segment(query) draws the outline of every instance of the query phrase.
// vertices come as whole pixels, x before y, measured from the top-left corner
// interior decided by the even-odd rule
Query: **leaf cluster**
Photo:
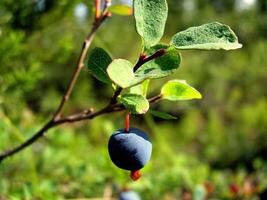
[[[149,102],[146,97],[149,90],[149,80],[163,78],[175,73],[181,64],[181,50],[188,50],[192,49],[205,50],[231,50],[240,48],[243,46],[238,42],[238,38],[229,26],[216,22],[208,23],[200,26],[192,27],[180,32],[174,34],[171,40],[168,44],[164,44],[160,43],[164,33],[168,12],[168,5],[166,0],[155,0],[151,1],[145,0],[134,0],[133,7],[133,12],[136,24],[136,31],[140,36],[142,43],[140,56],[134,64],[128,60],[120,58],[113,59],[103,48],[95,48],[91,53],[87,64],[88,68],[92,75],[100,81],[114,86],[115,90],[119,91],[115,101],[122,103],[127,110],[133,114],[145,114],[149,109]],[[158,96],[160,100],[178,101],[182,100],[201,99],[201,94],[184,80],[170,80],[162,86],[161,91]],[[128,15],[132,13],[131,8],[125,5],[112,5],[109,9],[111,13],[122,15]],[[159,111],[150,112],[156,116],[166,119],[175,117],[169,117],[167,113],[162,113]],[[125,93],[120,95],[121,90]]]

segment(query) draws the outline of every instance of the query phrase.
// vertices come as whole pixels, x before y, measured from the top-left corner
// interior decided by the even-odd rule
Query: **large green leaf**
[[[120,101],[131,114],[143,114],[147,112],[149,108],[149,103],[147,99],[144,96],[136,94],[132,94],[128,93],[123,95],[119,98],[119,103]]]
[[[159,118],[167,120],[173,120],[178,118],[165,112],[158,111],[152,110],[148,111],[153,115]]]
[[[94,77],[103,82],[110,84],[111,82],[107,73],[106,70],[108,66],[112,61],[112,59],[109,55],[104,49],[100,48],[96,48],[94,49],[93,49],[89,56],[88,63],[87,61],[87,66],[90,72]]]
[[[127,5],[120,4],[117,4],[110,6],[108,9],[111,13],[119,15],[126,16],[132,15],[132,7],[131,7]]]
[[[198,99],[202,98],[201,94],[195,89],[188,84],[183,80],[170,80],[172,81],[168,81],[162,88],[161,91],[162,99],[171,100],[169,101],[187,100],[194,99]]]
[[[234,32],[231,30],[229,26],[217,22],[214,22],[206,24],[200,26],[188,28],[188,29],[180,32],[174,35],[172,39],[171,44],[175,46],[178,49],[195,49],[212,50],[216,50],[220,49],[229,50],[241,48],[242,46],[238,41],[238,39]]]
[[[165,0],[134,0],[134,14],[136,22],[136,28],[139,35],[143,38],[145,47],[148,48],[152,46],[153,46],[159,42],[163,35],[167,18],[168,12],[168,8],[167,1]]]
[[[142,80],[149,78],[149,79],[153,79],[165,77],[175,72],[175,71],[180,65],[181,61],[181,57],[180,55],[175,48],[169,47],[166,45],[159,44],[146,51],[147,55],[151,55],[160,49],[164,49],[166,50],[166,54],[160,57],[150,61],[146,63],[136,71],[136,77]]]
[[[123,88],[126,88],[131,86],[133,81],[135,77],[133,70],[133,66],[134,67],[132,63],[126,60],[122,59],[116,59],[108,66],[107,71],[107,72],[111,80],[116,84]]]

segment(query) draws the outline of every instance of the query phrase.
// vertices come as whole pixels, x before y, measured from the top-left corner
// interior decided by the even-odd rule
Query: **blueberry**
[[[125,192],[121,192],[119,198],[119,200],[141,200],[140,196],[135,192],[133,191],[123,191]]]
[[[121,129],[112,134],[112,135],[109,140],[108,147],[110,157],[114,164],[118,167],[126,170],[135,171],[140,169],[144,167],[144,166],[149,160],[151,156],[152,150],[152,145],[146,133],[136,128],[130,128],[128,133],[124,131],[126,130],[122,129]]]

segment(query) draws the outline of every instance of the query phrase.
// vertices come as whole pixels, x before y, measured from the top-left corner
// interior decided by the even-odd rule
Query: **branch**
[[[92,109],[87,110],[84,112],[68,116],[64,118],[61,118],[55,121],[51,120],[45,125],[36,133],[30,138],[26,141],[17,147],[11,150],[9,150],[4,153],[0,155],[0,162],[9,157],[10,157],[19,152],[25,148],[29,146],[35,142],[45,134],[45,132],[52,128],[63,124],[70,123],[79,122],[77,121],[91,120],[98,116],[110,113],[123,111],[126,108],[121,104],[117,104],[113,105],[108,105],[102,109],[94,113]],[[149,99],[149,104],[153,104],[159,101],[162,97],[162,95],[158,95]]]
[[[85,39],[82,48],[78,61],[77,65],[70,82],[67,88],[66,92],[61,101],[61,102],[56,111],[54,114],[53,119],[54,121],[60,118],[61,113],[63,108],[65,104],[68,100],[71,94],[79,76],[81,71],[84,66],[84,62],[86,55],[98,28],[99,28],[108,16],[107,13],[104,13],[101,18],[100,18],[96,21],[95,22],[92,29],[86,38]]]
[[[165,49],[160,49],[158,50],[153,54],[151,56],[147,57],[143,54],[141,54],[138,61],[134,67],[133,70],[135,72],[143,65],[148,62],[152,60],[160,57],[164,55],[165,55],[166,51]],[[111,97],[110,105],[118,103],[117,102],[117,98],[120,94],[122,92],[123,88],[119,87],[115,92],[112,98]]]
[[[107,106],[100,110],[96,112],[91,111],[93,110],[88,110],[85,112],[80,113],[68,116],[64,118],[61,118],[55,121],[51,120],[30,138],[19,146],[7,151],[0,155],[0,163],[4,160],[14,155],[29,146],[35,142],[40,138],[50,129],[57,126],[68,123],[73,123],[86,120],[91,120],[98,116],[110,113],[119,112],[125,110],[125,107],[121,104],[110,105],[108,104]],[[150,104],[153,104],[160,100],[162,96],[158,95],[149,99]]]
[[[63,118],[62,120],[61,115],[62,111],[65,104],[68,100],[71,94],[79,76],[82,68],[84,67],[84,63],[86,55],[95,35],[98,28],[102,25],[106,18],[110,15],[106,8],[102,13],[102,15],[97,19],[96,19],[90,32],[86,38],[85,38],[79,58],[76,67],[66,91],[66,92],[62,98],[62,99],[51,120],[46,123],[41,129],[30,138],[20,145],[16,147],[1,154],[0,155],[0,162],[9,157],[10,157],[24,149],[32,144],[44,135],[47,130],[60,124],[66,123],[69,121],[80,121],[84,116],[81,117],[81,115],[75,116],[70,116],[67,118]],[[109,109],[105,108],[107,109],[94,113],[88,112],[86,114],[87,117],[89,114],[89,118],[94,118],[94,117],[109,111],[110,107]],[[97,3],[96,1],[96,6],[98,6],[99,0]]]

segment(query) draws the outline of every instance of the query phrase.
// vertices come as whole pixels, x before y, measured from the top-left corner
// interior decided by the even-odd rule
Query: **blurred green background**
[[[148,114],[144,116],[132,116],[132,124],[148,132],[153,142],[153,152],[152,159],[143,171],[143,178],[137,182],[130,181],[128,173],[117,168],[111,163],[107,151],[107,141],[113,131],[123,126],[124,113],[118,113],[102,116],[90,121],[66,125],[50,130],[47,135],[29,148],[0,164],[0,200],[57,199],[101,198],[108,189],[112,189],[113,197],[117,197],[120,189],[126,186],[138,192],[146,200],[163,200],[190,199],[201,200],[201,195],[206,192],[206,199],[267,199],[263,192],[267,187],[267,9],[267,0],[169,0],[169,17],[163,42],[168,42],[173,34],[189,27],[213,21],[218,21],[229,25],[237,34],[244,47],[236,51],[182,51],[183,63],[177,72],[169,78],[151,81],[149,97],[158,93],[161,85],[169,79],[177,78],[186,80],[203,94],[202,100],[173,103],[165,101],[154,105],[154,109],[165,111],[177,116],[178,120],[167,121],[155,118]],[[1,151],[17,145],[28,138],[48,120],[57,106],[74,69],[84,38],[90,29],[93,17],[93,0],[0,0],[0,147]],[[114,16],[104,24],[98,33],[92,46],[99,46],[109,51],[114,58],[125,58],[135,62],[140,52],[140,40],[135,30],[133,17]],[[71,113],[90,107],[101,108],[109,99],[113,92],[112,88],[97,81],[84,69],[64,113]]]

